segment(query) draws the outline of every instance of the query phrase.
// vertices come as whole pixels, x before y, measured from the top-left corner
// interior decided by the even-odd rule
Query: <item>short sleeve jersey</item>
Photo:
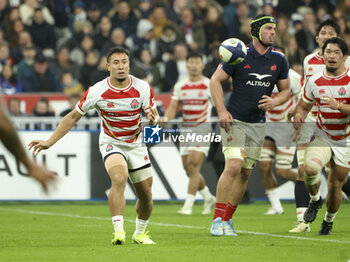
[[[245,59],[242,63],[235,65],[230,65],[222,62],[221,67],[226,73],[232,77],[233,85],[233,90],[230,96],[227,107],[228,111],[232,114],[233,118],[246,122],[252,123],[265,122],[265,111],[258,108],[259,102],[264,94],[270,96],[275,85],[278,80],[287,79],[288,77],[289,64],[284,54],[271,47],[268,50],[264,55],[259,54],[255,49],[251,41],[247,47],[247,55]]]
[[[291,90],[291,94],[287,102],[273,108],[266,113],[266,117],[267,121],[272,122],[284,122],[286,121],[285,116],[288,111],[294,106],[295,106],[302,86],[303,86],[303,79],[300,74],[299,74],[295,71],[293,69],[289,69],[289,74]],[[271,97],[277,96],[278,92],[277,86],[275,86],[272,93]]]
[[[208,122],[210,119],[211,110],[212,106],[211,101],[211,95],[209,85],[210,80],[205,77],[200,81],[196,82],[192,82],[188,79],[179,82],[174,86],[174,90],[171,98],[179,101],[179,104],[182,106],[183,126],[187,127],[200,125],[201,123]]]
[[[133,146],[141,144],[142,120],[142,111],[148,112],[152,108],[156,107],[154,100],[154,94],[152,89],[148,83],[142,80],[130,75],[130,84],[126,87],[122,89],[115,88],[111,83],[109,77],[97,83],[89,88],[85,93],[80,102],[76,105],[76,109],[83,115],[89,110],[95,108],[101,119],[101,123],[100,144],[109,143],[114,143]]]
[[[338,141],[348,137],[350,134],[350,117],[338,110],[336,110],[322,106],[322,97],[327,96],[335,98],[336,100],[345,104],[350,104],[350,72],[348,68],[342,75],[334,77],[326,75],[325,71],[320,72],[310,77],[305,86],[302,97],[305,102],[311,104],[315,104],[318,108],[316,119],[316,126],[325,133],[331,140]]]

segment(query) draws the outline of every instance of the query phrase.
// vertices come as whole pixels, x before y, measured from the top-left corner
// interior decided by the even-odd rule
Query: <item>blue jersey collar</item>
[[[268,51],[263,55],[259,54],[256,50],[253,45],[253,42],[252,41],[248,44],[249,50],[253,56],[254,57],[256,58],[261,57],[261,56],[267,58],[265,59],[270,59],[272,47],[269,47]]]

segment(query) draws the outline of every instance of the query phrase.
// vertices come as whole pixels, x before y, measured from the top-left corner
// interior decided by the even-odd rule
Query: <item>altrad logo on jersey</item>
[[[253,86],[259,86],[268,87],[272,84],[270,82],[262,81],[260,81],[266,78],[271,77],[273,76],[269,74],[261,74],[263,75],[256,73],[250,73],[247,75],[254,76],[254,77],[259,80],[248,80],[246,83],[246,85]]]

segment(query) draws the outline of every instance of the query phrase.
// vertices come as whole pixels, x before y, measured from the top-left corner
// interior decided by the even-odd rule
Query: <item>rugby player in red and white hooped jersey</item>
[[[99,141],[100,151],[108,174],[111,180],[111,188],[109,193],[108,200],[114,228],[114,237],[111,244],[119,245],[125,243],[125,233],[123,223],[125,200],[124,193],[128,177],[133,183],[138,199],[136,203],[137,216],[136,221],[136,229],[132,238],[133,242],[139,244],[155,244],[145,231],[153,206],[151,186],[152,186],[152,178],[151,165],[146,147],[141,144],[142,121],[141,123],[142,112],[146,113],[147,120],[151,125],[159,121],[159,117],[154,100],[154,94],[148,83],[129,74],[130,64],[128,51],[120,47],[112,47],[107,54],[107,65],[110,76],[89,88],[74,109],[62,119],[57,128],[48,140],[35,140],[30,143],[30,147],[37,155],[41,150],[50,148],[72,128],[89,109],[96,109],[101,119],[101,129]]]
[[[315,105],[308,115],[305,121],[307,124],[302,126],[300,133],[300,137],[297,142],[298,177],[295,186],[295,195],[297,219],[297,224],[289,232],[293,233],[308,232],[310,231],[310,225],[304,221],[303,216],[306,209],[309,203],[310,198],[303,181],[304,167],[304,157],[305,149],[313,136],[316,129],[315,122],[316,124],[316,119],[314,115],[317,114],[317,108]],[[340,32],[340,28],[338,24],[332,20],[326,20],[319,25],[317,29],[316,40],[320,49],[317,51],[307,56],[304,60],[304,83],[314,74],[322,71],[325,67],[324,60],[322,54],[322,48],[326,40],[338,36]],[[344,186],[343,191],[350,195],[350,180],[348,180]],[[350,64],[350,58],[347,58],[345,64],[348,68]],[[292,115],[292,111],[290,115]]]
[[[298,99],[301,88],[303,84],[303,78],[296,72],[292,69],[289,69],[289,74],[291,90],[291,94],[288,101],[266,112],[266,130],[264,143],[259,162],[259,169],[264,187],[266,193],[271,204],[271,206],[265,215],[270,215],[283,214],[284,212],[280,199],[277,193],[277,182],[272,171],[273,163],[274,161],[276,175],[286,180],[295,181],[297,177],[297,172],[291,168],[296,148],[296,144],[293,140],[293,129],[291,123],[286,122],[286,114],[290,109],[294,108]],[[276,85],[271,96],[272,97],[276,96],[278,92]]]
[[[322,206],[322,199],[319,192],[320,182],[320,172],[325,165],[330,161],[330,171],[328,178],[327,211],[319,232],[320,235],[331,235],[333,222],[342,200],[342,193],[341,189],[347,179],[350,168],[350,127],[350,71],[345,65],[348,52],[348,48],[346,44],[342,39],[334,37],[326,41],[322,49],[326,69],[310,77],[305,86],[302,97],[299,101],[295,111],[294,120],[294,126],[297,131],[300,131],[301,126],[308,114],[314,104],[318,107],[316,118],[316,131],[315,137],[309,144],[306,149],[304,159],[304,182],[310,195],[311,199],[307,209],[304,214],[304,220],[307,222],[312,222],[316,219],[317,212]]]
[[[203,75],[204,65],[202,55],[198,53],[190,53],[185,60],[189,78],[181,81],[175,84],[169,107],[167,109],[163,118],[163,125],[174,118],[180,105],[182,106],[182,122],[181,131],[185,136],[189,133],[201,136],[209,135],[212,132],[210,120],[212,106],[209,85],[210,80]],[[210,192],[203,177],[200,173],[200,169],[204,160],[208,153],[210,144],[203,142],[192,142],[188,141],[180,144],[180,154],[182,158],[183,166],[189,179],[187,194],[184,205],[177,213],[184,215],[191,215],[196,193],[199,192],[204,200],[204,208],[202,214],[206,215],[210,214],[215,202],[215,198]]]

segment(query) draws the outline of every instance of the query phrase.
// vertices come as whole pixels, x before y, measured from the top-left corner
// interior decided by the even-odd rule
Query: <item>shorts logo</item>
[[[338,94],[342,96],[345,95],[346,95],[346,91],[344,87],[343,87],[338,90]]]
[[[232,140],[232,136],[231,136],[227,138],[227,142],[231,142]]]
[[[241,148],[240,151],[240,153],[243,158],[247,158],[248,156],[243,148]]]
[[[161,141],[160,136],[161,138],[161,128],[158,124],[157,126],[144,126],[143,131],[143,142],[146,143],[160,143]]]
[[[106,148],[106,152],[108,152],[112,150],[113,148],[114,147],[110,144],[108,144]]]
[[[132,109],[133,108],[137,108],[139,106],[139,102],[135,99],[133,99],[130,105]]]
[[[149,160],[149,156],[147,154],[144,158],[145,161],[148,161]]]
[[[108,102],[110,103],[107,103],[107,107],[110,108],[111,108],[115,107],[113,103],[112,102]]]

